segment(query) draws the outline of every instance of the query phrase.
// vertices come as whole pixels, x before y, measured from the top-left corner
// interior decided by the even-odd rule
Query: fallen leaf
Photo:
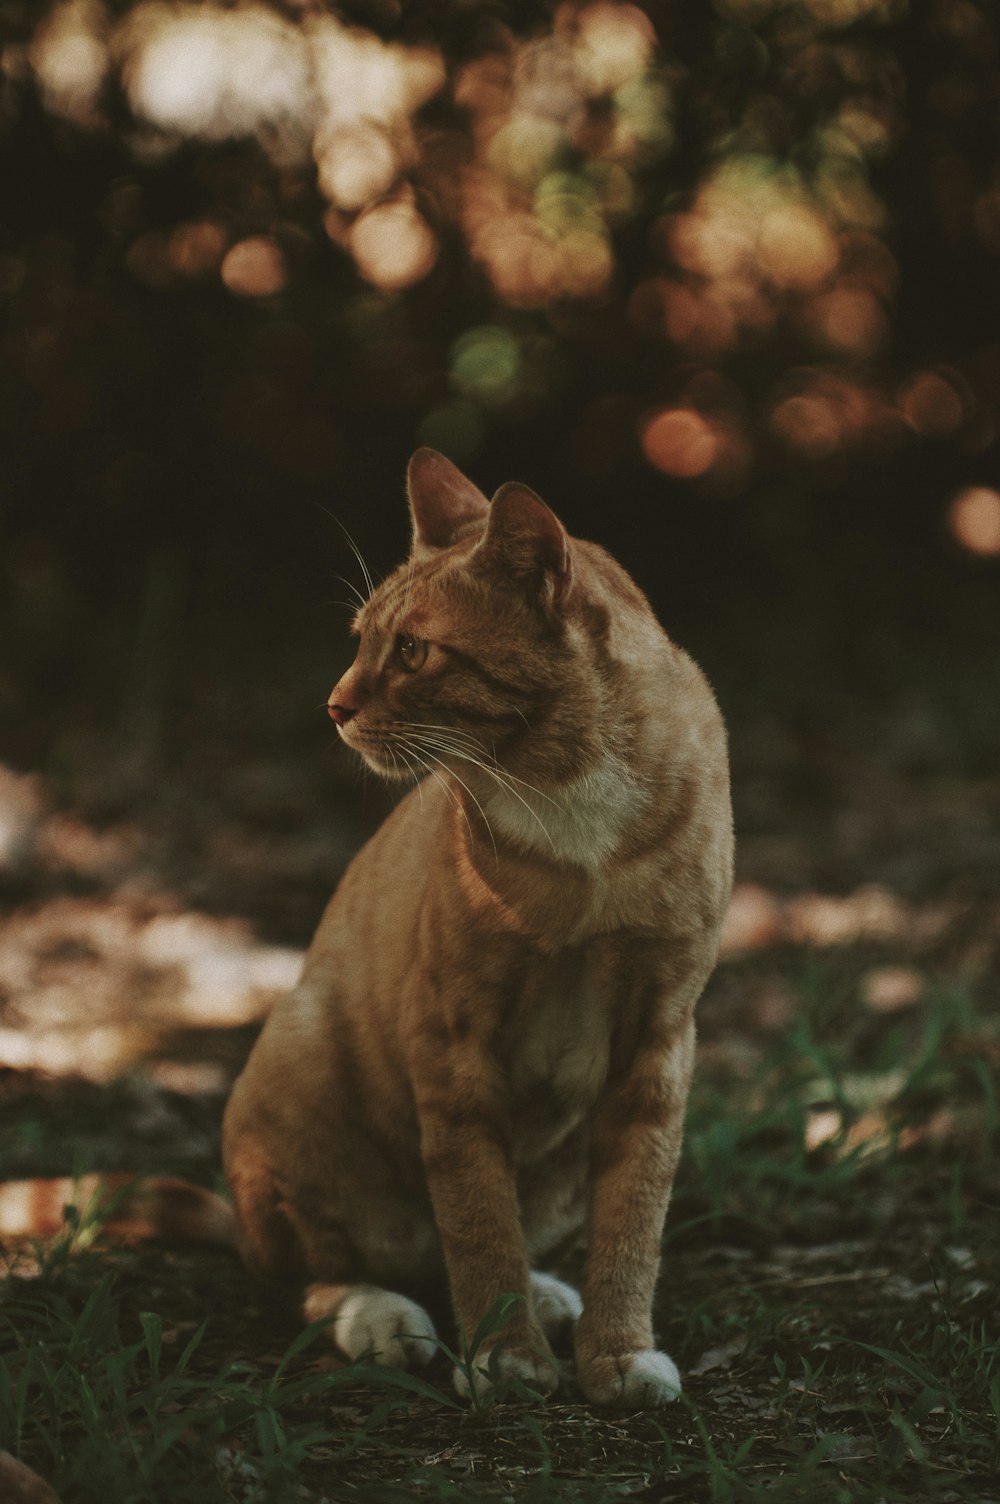
[[[695,1376],[711,1371],[728,1368],[733,1362],[746,1348],[746,1338],[741,1336],[709,1349],[704,1352],[701,1357],[688,1371],[690,1375]]]

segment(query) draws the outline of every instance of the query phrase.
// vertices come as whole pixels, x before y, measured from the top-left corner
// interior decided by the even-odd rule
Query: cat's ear
[[[414,555],[449,547],[471,524],[484,522],[490,509],[486,496],[451,462],[436,450],[424,447],[415,451],[408,465],[407,488],[413,531],[412,547]]]
[[[509,482],[500,487],[492,499],[486,536],[481,547],[488,557],[499,559],[512,575],[541,585],[551,603],[559,607],[565,599],[572,580],[572,558],[567,533],[554,513],[529,487],[518,482]]]

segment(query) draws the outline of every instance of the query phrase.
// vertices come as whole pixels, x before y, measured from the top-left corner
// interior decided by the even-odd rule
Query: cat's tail
[[[223,1198],[198,1185],[173,1177],[142,1177],[126,1174],[92,1175],[0,1182],[0,1240],[49,1239],[69,1229],[118,1243],[149,1241],[236,1247],[236,1220],[232,1208]]]

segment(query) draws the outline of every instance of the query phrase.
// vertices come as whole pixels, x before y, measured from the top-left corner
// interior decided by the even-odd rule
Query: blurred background
[[[0,12],[0,882],[0,1057],[17,1104],[29,1071],[113,1078],[141,1057],[171,1090],[223,1090],[236,1057],[224,1040],[291,980],[331,885],[389,802],[336,748],[322,703],[351,656],[344,603],[361,580],[345,529],[377,574],[406,550],[404,463],[418,443],[442,449],[487,490],[518,477],[543,494],[574,533],[599,539],[634,573],[671,633],[706,667],[731,725],[740,876],[726,953],[858,944],[849,982],[864,1008],[916,1008],[934,970],[994,988],[1000,916],[1000,487],[1000,71],[996,13],[985,0],[718,0],[709,5],[442,0],[207,4],[181,0],[1,0]],[[739,991],[757,1022],[777,1024],[793,1005],[772,974]],[[37,1133],[8,1173],[40,1165]]]

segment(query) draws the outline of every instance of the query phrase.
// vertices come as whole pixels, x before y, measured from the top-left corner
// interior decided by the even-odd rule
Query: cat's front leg
[[[632,1408],[655,1408],[676,1398],[682,1385],[674,1361],[653,1346],[652,1303],[660,1260],[662,1231],[681,1145],[683,1118],[694,1054],[694,1026],[690,1017],[663,1040],[652,1038],[639,1050],[626,1077],[610,1084],[599,1105],[594,1126],[589,1247],[583,1293],[584,1307],[576,1333],[577,1374],[586,1397],[595,1403]]]
[[[461,1395],[470,1396],[470,1374],[480,1397],[498,1380],[515,1379],[548,1393],[558,1386],[558,1369],[541,1326],[534,1316],[527,1259],[509,1145],[510,1141],[499,1071],[477,1041],[438,1037],[435,1045],[418,1046],[414,1052],[414,1082],[421,1136],[421,1154],[447,1269],[457,1328],[468,1352],[479,1326],[504,1294],[522,1296],[503,1328],[486,1336],[472,1357],[471,1367],[456,1368],[455,1385]]]

